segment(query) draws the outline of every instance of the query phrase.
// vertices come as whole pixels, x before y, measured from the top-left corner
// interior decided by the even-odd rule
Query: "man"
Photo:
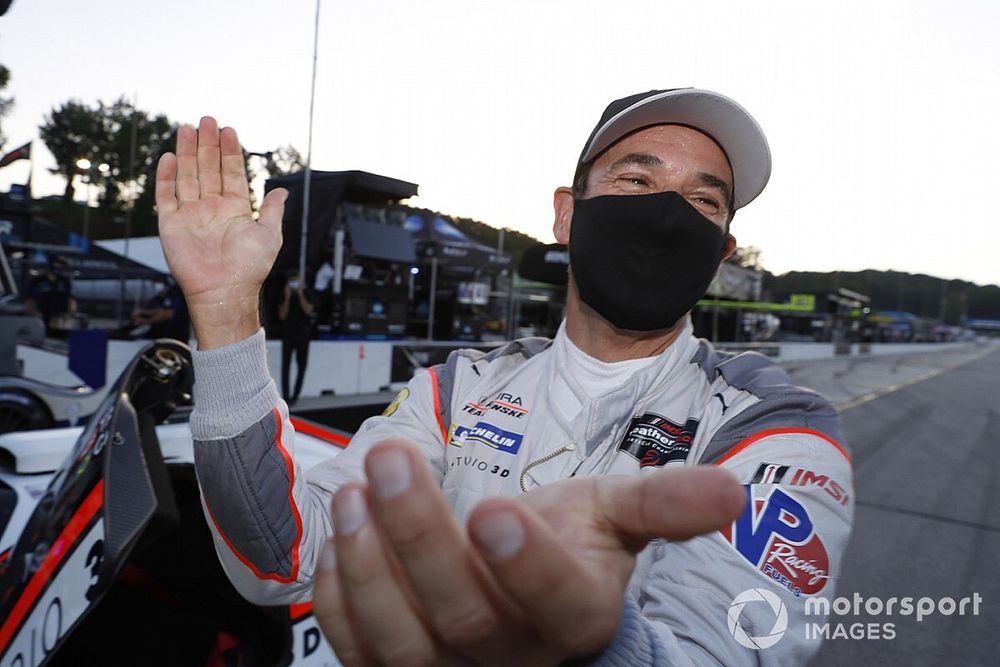
[[[199,479],[221,561],[242,593],[262,604],[313,598],[317,617],[341,660],[348,664],[663,664],[800,664],[817,648],[804,632],[806,597],[831,594],[853,509],[849,458],[837,440],[836,417],[830,405],[813,393],[789,386],[785,373],[758,355],[725,356],[692,336],[688,313],[736,242],[727,232],[734,212],[760,194],[770,174],[770,155],[759,125],[736,103],[713,92],[686,89],[639,94],[611,103],[583,149],[573,187],[556,189],[554,235],[571,249],[567,318],[554,340],[518,340],[491,354],[457,351],[442,365],[419,372],[383,415],[366,421],[343,454],[306,472],[294,465],[292,427],[266,370],[256,295],[279,247],[284,191],[270,192],[256,222],[251,219],[237,135],[204,117],[198,130],[180,128],[177,153],[160,161],[157,185],[161,235],[169,263],[188,296],[200,350],[196,354],[196,410],[191,420]]]
[[[175,281],[168,277],[156,294],[141,308],[135,309],[130,316],[131,336],[153,339],[162,338],[173,338],[186,343],[190,338],[190,320],[182,291]]]
[[[72,294],[72,285],[71,272],[65,259],[59,256],[55,256],[47,263],[43,272],[30,284],[25,305],[28,314],[42,319],[48,331],[52,317],[67,313],[75,313],[77,308],[76,301]]]
[[[312,335],[311,326],[311,319],[313,312],[312,296],[301,276],[296,272],[289,276],[284,289],[283,299],[278,309],[278,316],[281,321],[281,363],[282,396],[287,405],[293,405],[298,401],[304,381]],[[292,354],[295,354],[297,375],[293,386],[290,381]]]

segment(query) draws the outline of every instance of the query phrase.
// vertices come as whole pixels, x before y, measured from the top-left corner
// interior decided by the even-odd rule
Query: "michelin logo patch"
[[[699,421],[691,418],[682,426],[674,423],[659,415],[648,413],[633,418],[625,435],[617,450],[624,452],[639,461],[641,467],[659,467],[673,461],[685,461],[689,453]]]
[[[523,435],[504,430],[489,423],[480,421],[473,427],[456,426],[452,435],[452,441],[456,444],[460,443],[465,444],[472,442],[482,443],[490,447],[509,454],[516,454],[522,443]]]

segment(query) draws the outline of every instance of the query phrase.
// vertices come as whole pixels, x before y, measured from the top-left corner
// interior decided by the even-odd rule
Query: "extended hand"
[[[457,524],[419,452],[403,441],[376,445],[365,460],[369,486],[355,482],[340,488],[332,504],[336,534],[325,547],[315,581],[314,607],[318,621],[341,661],[348,665],[549,664],[601,650],[613,637],[619,623],[624,593],[638,551],[654,536],[682,540],[718,529],[738,517],[744,502],[743,490],[732,476],[719,469],[687,469],[636,476],[595,476],[559,481],[515,498],[492,498],[481,503],[470,516],[468,534]]]
[[[281,221],[287,190],[272,190],[262,201],[258,221],[253,220],[243,155],[236,132],[231,128],[219,129],[213,117],[203,117],[197,132],[191,126],[182,126],[178,131],[177,154],[163,154],[157,169],[156,192],[160,238],[170,270],[184,292],[200,348],[206,349],[237,341],[255,332],[259,326],[258,299],[260,287],[268,274],[282,242]]]

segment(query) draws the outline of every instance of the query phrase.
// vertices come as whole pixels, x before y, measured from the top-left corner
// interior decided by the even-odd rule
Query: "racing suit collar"
[[[567,353],[568,340],[563,320],[553,342],[548,375],[552,380],[545,393],[554,419],[588,455],[615,430],[628,422],[638,408],[638,402],[642,397],[676,389],[670,386],[697,350],[697,341],[693,335],[693,325],[687,316],[682,330],[673,343],[655,358],[652,363],[639,370],[621,384],[591,398],[572,372]]]

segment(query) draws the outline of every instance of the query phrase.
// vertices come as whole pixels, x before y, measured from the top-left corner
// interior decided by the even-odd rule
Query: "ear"
[[[567,187],[560,187],[555,190],[553,198],[554,210],[555,216],[553,228],[553,233],[557,243],[568,245],[569,241],[571,224],[573,212],[573,197],[572,190]]]
[[[724,261],[731,256],[737,247],[737,241],[732,234],[726,234],[726,244],[723,253],[722,257],[722,261]]]

